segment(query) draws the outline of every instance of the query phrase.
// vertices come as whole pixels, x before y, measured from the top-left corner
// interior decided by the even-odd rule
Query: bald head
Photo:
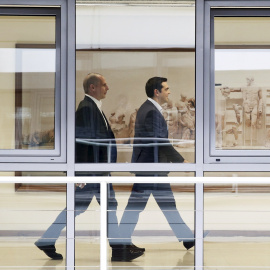
[[[106,94],[109,89],[105,79],[101,74],[95,73],[90,73],[84,78],[83,85],[83,86],[85,94],[87,94],[97,99],[98,100],[104,99],[106,96]]]
[[[99,84],[101,79],[99,79],[103,76],[102,75],[97,73],[89,73],[84,79],[83,84],[84,92],[87,94],[89,94],[89,88],[91,84],[95,85],[96,86]]]

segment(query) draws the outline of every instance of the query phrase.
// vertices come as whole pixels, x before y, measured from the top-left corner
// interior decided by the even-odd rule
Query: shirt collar
[[[163,109],[160,104],[159,104],[154,100],[153,99],[148,97],[148,100],[153,103],[156,108],[157,108],[161,113]]]
[[[92,99],[96,104],[99,109],[100,110],[101,110],[102,104],[102,102],[91,96],[87,94],[84,95]]]

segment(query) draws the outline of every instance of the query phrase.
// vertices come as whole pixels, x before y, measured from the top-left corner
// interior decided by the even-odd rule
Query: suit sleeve
[[[184,161],[184,159],[181,154],[176,151],[174,147],[170,144],[171,145],[164,146],[160,146],[159,149],[159,158],[160,162],[165,162],[179,163],[183,163]],[[164,156],[166,157],[165,159]],[[164,160],[166,159],[166,161]]]

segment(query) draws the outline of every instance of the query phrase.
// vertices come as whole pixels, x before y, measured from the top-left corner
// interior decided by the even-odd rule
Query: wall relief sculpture
[[[270,105],[268,98],[270,91],[264,87],[257,86],[253,77],[248,77],[246,80],[246,86],[240,87],[216,86],[215,89],[215,120],[216,148],[221,149],[262,149],[269,148],[270,144],[270,133],[267,119],[269,114],[266,107]]]
[[[162,105],[163,110],[162,112],[165,119],[167,123],[168,128],[169,138],[173,141],[174,145],[179,147],[186,148],[194,145],[195,135],[195,100],[193,97],[188,99],[186,95],[180,94],[180,101],[173,102],[170,98],[168,102]],[[138,109],[139,108],[135,108],[130,114],[129,120],[130,121],[126,122],[126,113],[121,110],[117,110],[116,112],[112,112],[109,118],[110,124],[113,131],[117,140],[118,144],[133,144],[135,122]]]

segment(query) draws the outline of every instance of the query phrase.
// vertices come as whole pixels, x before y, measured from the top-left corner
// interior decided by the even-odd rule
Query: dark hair
[[[161,91],[163,82],[167,82],[167,78],[159,77],[153,77],[149,79],[146,84],[145,89],[147,96],[151,98],[154,96],[154,90],[157,89],[160,93]]]
[[[83,84],[84,92],[87,93],[88,93],[89,86],[92,84],[94,84],[96,86],[100,83],[101,79],[99,78],[103,75],[96,73],[89,73],[84,79]]]

